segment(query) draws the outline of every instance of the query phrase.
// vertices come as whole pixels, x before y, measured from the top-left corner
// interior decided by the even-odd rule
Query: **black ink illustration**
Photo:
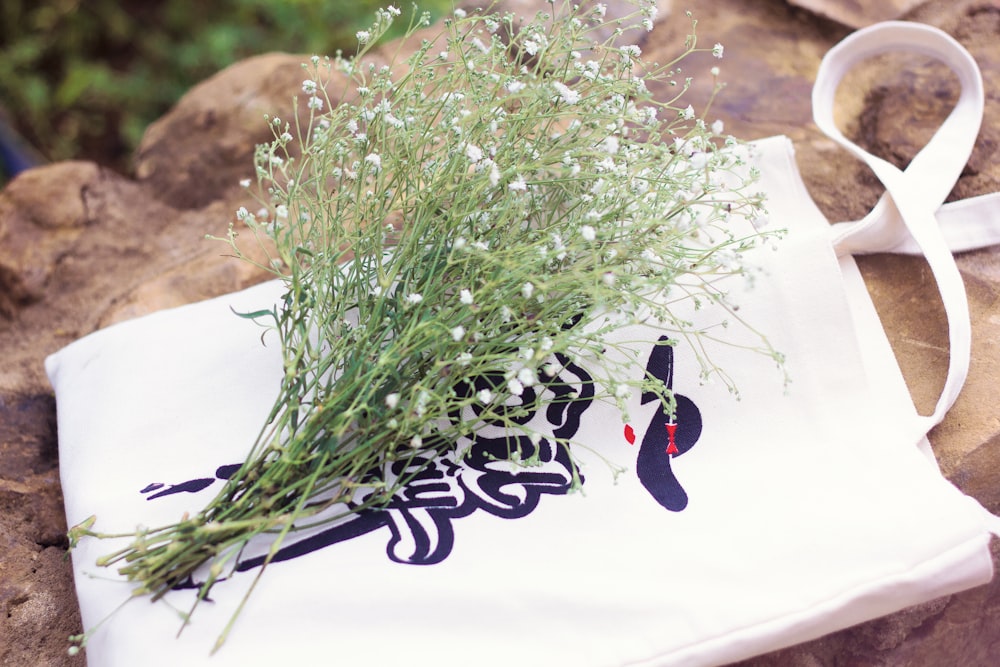
[[[553,377],[544,376],[505,404],[503,418],[487,419],[483,406],[478,403],[448,417],[456,423],[473,419],[485,424],[457,447],[439,448],[450,453],[408,461],[395,461],[370,474],[384,480],[412,477],[387,503],[375,509],[361,509],[374,491],[360,492],[346,507],[355,511],[342,521],[307,535],[289,539],[270,561],[286,561],[385,528],[388,532],[386,555],[394,562],[419,565],[437,564],[447,558],[455,546],[455,520],[479,511],[507,519],[523,518],[536,509],[543,495],[563,495],[584,478],[569,456],[564,442],[577,436],[583,415],[593,405],[594,387],[592,376],[565,356],[556,355],[561,368]],[[685,509],[689,498],[671,469],[671,459],[688,451],[699,438],[702,427],[700,411],[690,399],[676,394],[676,410],[672,416],[665,409],[657,409],[645,433],[637,456],[636,472],[642,484],[659,504],[673,512]],[[152,500],[179,493],[198,493],[220,480],[228,480],[240,467],[239,463],[217,467],[214,477],[201,477],[175,484],[151,483],[140,491]],[[647,375],[661,380],[672,391],[674,351],[664,336],[652,349],[646,369]],[[506,379],[500,373],[480,376],[455,388],[462,395],[470,397],[486,389],[495,394]],[[242,572],[263,565],[266,555],[243,552],[235,569]],[[505,420],[552,437],[533,437],[506,429]],[[508,460],[514,451],[530,466],[514,465]],[[176,588],[191,588],[200,585],[194,579],[180,583]],[[640,397],[643,404],[659,399],[648,391]],[[626,424],[626,437],[630,443],[636,438],[633,428]]]
[[[671,511],[681,511],[688,505],[688,496],[671,468],[671,459],[683,454],[692,448],[700,436],[702,428],[701,414],[696,405],[685,396],[675,394],[676,410],[672,416],[665,408],[657,409],[648,426],[639,451],[636,467],[638,476],[643,485],[660,505]],[[663,381],[666,387],[672,391],[673,380],[674,348],[664,343],[669,339],[661,337],[660,344],[653,347],[646,369],[648,375]],[[643,392],[641,399],[642,404],[660,400],[653,392]]]

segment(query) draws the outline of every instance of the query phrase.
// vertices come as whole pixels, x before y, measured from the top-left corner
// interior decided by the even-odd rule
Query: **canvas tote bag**
[[[975,62],[954,40],[932,27],[889,22],[858,32],[830,52],[819,73],[813,100],[818,127],[871,166],[888,191],[869,217],[831,226],[810,199],[796,170],[791,142],[782,136],[756,142],[756,156],[773,223],[789,230],[777,249],[761,248],[751,260],[764,268],[751,289],[734,283],[741,314],[787,356],[788,387],[770,358],[720,343],[709,350],[712,361],[731,373],[741,393],[738,401],[723,382],[704,378],[697,356],[682,337],[674,349],[650,344],[669,333],[652,323],[618,332],[621,340],[644,340],[647,367],[678,394],[677,418],[669,421],[655,401],[636,394],[626,414],[587,396],[587,359],[567,360],[557,377],[535,388],[546,393],[577,391],[577,400],[531,416],[554,433],[582,440],[583,493],[570,494],[566,456],[544,439],[538,443],[539,466],[521,469],[495,463],[488,457],[499,436],[487,429],[476,435],[465,460],[438,459],[384,510],[363,512],[337,525],[291,535],[259,584],[220,652],[209,652],[257,572],[267,545],[250,548],[240,558],[239,571],[216,586],[179,637],[180,613],[192,604],[194,590],[176,590],[159,603],[129,599],[131,586],[94,563],[117,544],[85,538],[71,554],[84,627],[98,626],[86,650],[90,666],[317,664],[477,666],[718,665],[779,648],[991,580],[989,541],[998,521],[940,475],[924,436],[955,401],[968,369],[970,329],[965,292],[948,246],[965,249],[1000,240],[996,197],[940,206],[970,154],[982,114],[983,89]],[[243,459],[276,395],[282,365],[275,339],[262,346],[259,328],[231,313],[268,308],[282,296],[279,283],[266,283],[248,290],[118,324],[78,340],[46,360],[57,398],[62,480],[70,526],[96,513],[100,530],[110,532],[166,524],[203,507]],[[942,60],[954,69],[962,85],[960,101],[937,135],[904,172],[849,143],[832,123],[833,92],[843,73],[858,60],[885,51],[915,52]],[[851,254],[873,251],[916,252],[927,256],[947,311],[952,357],[943,393],[932,415],[918,415]],[[605,458],[626,468],[616,482]],[[730,340],[740,344],[740,327],[732,327]]]

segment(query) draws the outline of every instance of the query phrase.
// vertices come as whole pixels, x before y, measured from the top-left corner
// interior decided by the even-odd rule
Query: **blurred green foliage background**
[[[0,3],[0,122],[0,144],[13,143],[10,127],[30,145],[20,150],[38,160],[88,159],[128,172],[128,160],[148,124],[164,113],[189,87],[239,59],[270,51],[332,55],[338,48],[349,54],[356,47],[355,32],[370,25],[376,9],[391,2],[388,0],[5,0]],[[452,0],[420,0],[420,8],[438,16],[452,6]],[[402,4],[404,13],[393,30],[404,31],[411,8]]]

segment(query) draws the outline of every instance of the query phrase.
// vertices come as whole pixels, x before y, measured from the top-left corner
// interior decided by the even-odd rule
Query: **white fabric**
[[[991,193],[940,205],[935,214],[947,247],[953,252],[969,251],[1000,243],[1000,193]],[[884,198],[875,206],[881,223],[867,228],[868,233],[862,242],[859,234],[842,240],[836,245],[838,254],[871,254],[880,252],[913,255],[921,255],[922,251],[906,228],[899,213],[888,198]],[[838,235],[856,228],[857,222],[836,223],[833,227]]]
[[[174,637],[194,592],[175,591],[159,604],[135,599],[101,625],[86,650],[90,667],[136,665],[340,664],[529,666],[718,665],[806,640],[907,606],[988,582],[993,572],[988,546],[993,517],[943,478],[921,447],[931,419],[917,414],[853,259],[835,254],[829,225],[810,199],[796,170],[790,141],[779,136],[759,142],[758,162],[772,220],[790,230],[776,251],[763,247],[752,258],[767,269],[738,299],[743,316],[785,354],[792,383],[786,390],[772,360],[724,344],[711,347],[712,361],[733,374],[743,394],[737,401],[721,383],[702,382],[697,359],[682,339],[673,354],[672,387],[684,400],[675,428],[679,454],[658,465],[660,500],[643,484],[640,452],[662,452],[664,428],[656,406],[633,396],[626,419],[613,406],[594,403],[582,409],[577,438],[586,441],[583,494],[559,494],[567,468],[543,449],[543,465],[492,487],[504,470],[440,465],[441,476],[371,522],[364,533],[268,568],[222,649],[210,658],[208,653],[257,572],[254,568],[216,586],[179,639]],[[281,373],[279,350],[254,324],[231,314],[270,307],[280,296],[280,285],[269,283],[245,291],[120,324],[81,339],[49,358],[46,365],[57,396],[63,490],[70,525],[96,513],[103,532],[164,524],[203,506],[219,488],[218,467],[241,462],[271,406]],[[116,544],[85,539],[72,555],[84,625],[92,628],[129,596],[129,586],[93,563]],[[929,196],[911,207],[898,199],[914,188],[901,175],[883,168],[893,201],[934,264],[952,320],[961,326],[965,295],[957,296],[941,257],[943,241],[919,226],[940,203]],[[669,333],[650,325],[619,331],[620,340],[652,340]],[[202,480],[203,490],[151,497],[191,479]],[[578,389],[587,359],[558,376]],[[627,467],[616,483],[602,456]],[[559,429],[572,421],[564,415],[537,415]],[[903,46],[911,34],[885,27]]]
[[[820,129],[869,166],[886,188],[886,193],[870,216],[835,235],[834,245],[844,251],[862,242],[866,235],[880,239],[887,224],[902,221],[906,228],[896,227],[897,237],[907,231],[925,257],[938,284],[949,325],[950,361],[946,382],[934,411],[927,419],[926,431],[941,421],[956,399],[967,376],[971,353],[971,327],[964,284],[934,214],[951,190],[971,152],[981,123],[984,101],[983,85],[979,69],[971,55],[952,38],[936,28],[907,22],[886,22],[876,27],[858,31],[833,48],[824,59],[818,72],[812,98],[814,119]],[[833,100],[837,84],[852,65],[878,54],[903,50],[934,57],[949,66],[958,77],[962,91],[955,107],[929,142],[903,171],[883,159],[868,153],[846,138],[835,125],[833,117]],[[885,215],[885,210],[895,207],[898,216]]]

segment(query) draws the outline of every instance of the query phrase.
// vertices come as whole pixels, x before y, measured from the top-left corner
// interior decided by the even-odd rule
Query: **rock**
[[[827,18],[853,28],[861,28],[882,21],[898,19],[927,1],[925,0],[880,0],[876,2],[866,2],[862,0],[788,0],[791,4],[813,12],[817,15]]]
[[[65,636],[80,629],[69,567],[62,557],[65,545],[54,428],[54,404],[41,364],[44,357],[72,340],[113,322],[245,287],[265,277],[244,264],[221,258],[226,248],[203,235],[223,235],[238,205],[252,205],[237,181],[251,175],[254,145],[271,138],[263,114],[291,117],[289,101],[302,84],[301,55],[269,54],[241,62],[193,88],[168,114],[149,128],[136,156],[135,179],[83,162],[59,164],[26,172],[0,192],[0,335],[5,356],[0,378],[0,665],[81,665],[66,655]],[[712,0],[697,7],[699,46],[726,45],[723,61],[701,52],[684,64],[684,74],[695,77],[689,99],[698,107],[715,85],[708,69],[718,64],[727,85],[708,116],[723,120],[728,131],[747,139],[785,133],[794,140],[802,174],[815,201],[832,221],[858,219],[876,202],[881,190],[865,168],[817,132],[811,121],[810,89],[821,56],[850,29],[887,16],[924,21],[944,28],[968,47],[981,65],[990,99],[977,148],[954,192],[956,198],[1000,190],[1000,109],[992,98],[1000,86],[1000,7],[991,0],[860,2],[808,0]],[[746,667],[783,667],[846,664],[875,666],[986,665],[1000,661],[1000,583],[995,583],[740,664]],[[944,474],[995,512],[1000,512],[1000,421],[994,411],[995,383],[1000,374],[1000,250],[988,249],[959,257],[969,294],[974,330],[973,366],[964,393],[944,423],[931,435]],[[901,68],[890,58],[860,68],[844,83],[839,100],[843,128],[861,144],[902,165],[915,155],[945,113],[958,88],[930,62]],[[926,412],[939,392],[946,362],[945,324],[925,263],[912,257],[863,257],[861,266],[917,403]],[[638,36],[644,55],[665,62],[678,53],[691,24],[671,3],[662,2],[656,30]],[[538,7],[527,0],[509,0],[511,9]],[[613,2],[609,13],[622,12],[622,2]]]
[[[274,138],[264,120],[265,114],[278,115],[287,108],[303,77],[303,57],[284,54],[268,54],[241,61],[191,89],[169,113],[148,128],[138,149],[135,161],[136,179],[159,199],[178,210],[201,208],[218,199],[220,193],[236,188],[241,179],[253,176],[253,152],[256,145]]]
[[[14,667],[25,665],[44,667],[83,667],[86,658],[82,655],[72,657],[67,655],[68,637],[80,631],[80,621],[76,608],[72,577],[65,556],[65,548],[51,547],[31,549],[8,545],[4,552],[5,565],[0,572],[0,628],[0,665]],[[0,520],[0,527],[5,531],[10,527]]]
[[[82,232],[84,227],[92,218],[87,200],[89,184],[98,178],[99,168],[92,163],[68,162],[29,171],[13,181],[5,191],[6,196],[0,202],[0,243],[4,244],[5,251],[0,259],[0,315],[13,316],[19,307],[41,297],[56,259]]]
[[[80,621],[75,602],[72,577],[66,558],[66,529],[58,476],[54,399],[49,393],[10,400],[0,394],[0,549],[3,555],[0,565],[0,665],[83,665],[83,659],[72,660],[66,654],[68,636],[79,631]]]

